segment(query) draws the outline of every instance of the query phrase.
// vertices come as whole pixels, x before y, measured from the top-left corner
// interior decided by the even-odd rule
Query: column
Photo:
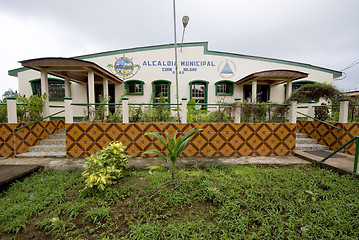
[[[65,84],[65,97],[71,97],[71,90],[70,83],[70,79],[69,77],[65,77],[64,86]]]
[[[243,84],[239,84],[239,97],[240,99],[244,99],[244,95]]]
[[[17,110],[16,101],[16,97],[12,96],[8,97],[7,98],[7,113],[8,123],[17,123]]]
[[[186,97],[183,97],[181,103],[181,123],[187,123],[187,105],[188,101]]]
[[[109,98],[108,82],[108,79],[107,78],[103,78],[103,95],[104,99],[108,100]],[[106,120],[109,115],[109,105],[106,105],[105,107],[105,111],[104,116],[105,114],[105,118]]]
[[[287,80],[286,93],[286,98],[287,100],[290,96],[292,92],[292,80],[290,79]]]
[[[340,102],[340,108],[339,119],[339,123],[348,123],[349,105],[349,100],[345,99],[342,99]]]
[[[123,94],[121,92],[121,84],[117,83],[115,85],[115,103],[119,103]]]
[[[234,123],[240,123],[241,110],[240,101],[241,103],[241,98],[235,98],[235,102],[234,115]]]
[[[307,120],[309,121],[313,121],[315,119],[313,119],[315,116],[315,103],[314,101],[310,101],[312,102],[308,103],[308,111],[307,115],[310,116]]]
[[[253,80],[252,83],[252,103],[256,103],[257,97],[257,80]]]
[[[289,115],[288,113],[289,117],[288,115],[289,121],[289,123],[296,123],[297,115],[297,101],[291,101],[290,104]]]
[[[73,123],[73,106],[71,105],[72,103],[72,98],[68,96],[64,98],[65,115],[65,123]]]
[[[46,94],[46,96],[43,111],[43,117],[46,117],[50,115],[49,106],[49,99],[48,82],[48,76],[47,72],[41,71],[41,95]],[[50,119],[51,118],[47,118],[43,120],[45,121],[49,121]]]
[[[88,103],[90,104],[94,104],[95,102],[94,79],[94,72],[90,72],[89,70],[88,75]],[[89,116],[91,122],[94,118],[94,115],[95,105],[90,105],[89,108]]]
[[[129,112],[128,101],[128,97],[122,97],[122,109],[123,121],[121,122],[125,123],[129,123]]]

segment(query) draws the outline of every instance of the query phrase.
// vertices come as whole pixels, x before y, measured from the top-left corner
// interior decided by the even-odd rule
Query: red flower
[[[214,196],[217,198],[217,195]]]

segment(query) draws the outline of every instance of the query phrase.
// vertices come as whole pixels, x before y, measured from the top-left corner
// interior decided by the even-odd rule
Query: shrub
[[[166,143],[164,138],[157,133],[152,132],[148,133],[145,133],[145,135],[149,135],[156,138],[157,139],[165,146],[168,152],[166,156],[159,151],[157,150],[150,150],[143,153],[144,154],[155,154],[157,155],[166,161],[166,163],[170,160],[172,164],[170,169],[172,177],[173,179],[175,176],[175,168],[176,162],[179,156],[181,155],[187,144],[190,139],[190,137],[199,132],[203,130],[202,129],[194,128],[189,131],[186,135],[182,136],[177,139],[177,130],[175,133],[172,140],[171,140],[167,131],[165,132],[167,143]],[[158,169],[165,170],[165,167],[159,164],[157,164],[154,166],[148,167],[153,170]]]
[[[124,152],[125,147],[121,145],[123,144],[115,141],[110,143],[107,147],[85,159],[84,170],[82,174],[86,179],[85,180],[86,188],[94,188],[99,189],[103,191],[107,185],[111,185],[117,180],[123,177],[123,170],[128,168],[128,159],[129,155],[126,155]]]
[[[18,105],[17,107],[17,111],[19,123],[20,122],[36,121],[42,117],[46,117],[47,116],[42,116],[42,113],[46,98],[46,93],[41,96],[36,95],[32,95],[28,98],[27,98],[18,94],[16,96]]]

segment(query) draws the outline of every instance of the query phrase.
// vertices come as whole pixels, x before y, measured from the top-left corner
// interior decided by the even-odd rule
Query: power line
[[[340,70],[343,74],[342,78],[337,78],[333,80],[337,81],[344,80],[347,76],[347,75],[344,71],[349,69],[353,67],[358,64],[359,64],[359,59],[358,59],[351,64],[345,68],[341,70]]]

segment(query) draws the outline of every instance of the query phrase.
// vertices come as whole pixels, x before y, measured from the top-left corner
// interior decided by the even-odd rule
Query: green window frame
[[[171,86],[172,82],[168,80],[156,80],[152,82],[152,98],[153,103],[156,103],[156,100],[160,97],[156,95],[156,89],[158,90],[160,88],[167,88],[167,96],[163,96],[168,99],[167,100],[168,103],[171,103]]]
[[[144,95],[144,89],[143,84],[144,86],[144,81],[138,80],[129,80],[125,82],[126,95]]]
[[[232,81],[226,80],[222,80],[215,83],[216,87],[216,96],[232,96],[234,91],[234,82]]]
[[[203,110],[207,110],[208,96],[208,83],[210,82],[203,80],[194,80],[189,83],[190,87],[190,99],[195,99],[196,101],[196,103],[202,103],[205,105],[202,105],[201,109]],[[201,86],[204,86],[204,89],[202,93]]]
[[[60,79],[52,78],[48,78],[48,82],[49,100],[52,101],[64,101],[65,93],[65,87],[64,80]],[[41,79],[34,79],[29,81],[31,86],[33,95],[37,95],[41,96]]]

